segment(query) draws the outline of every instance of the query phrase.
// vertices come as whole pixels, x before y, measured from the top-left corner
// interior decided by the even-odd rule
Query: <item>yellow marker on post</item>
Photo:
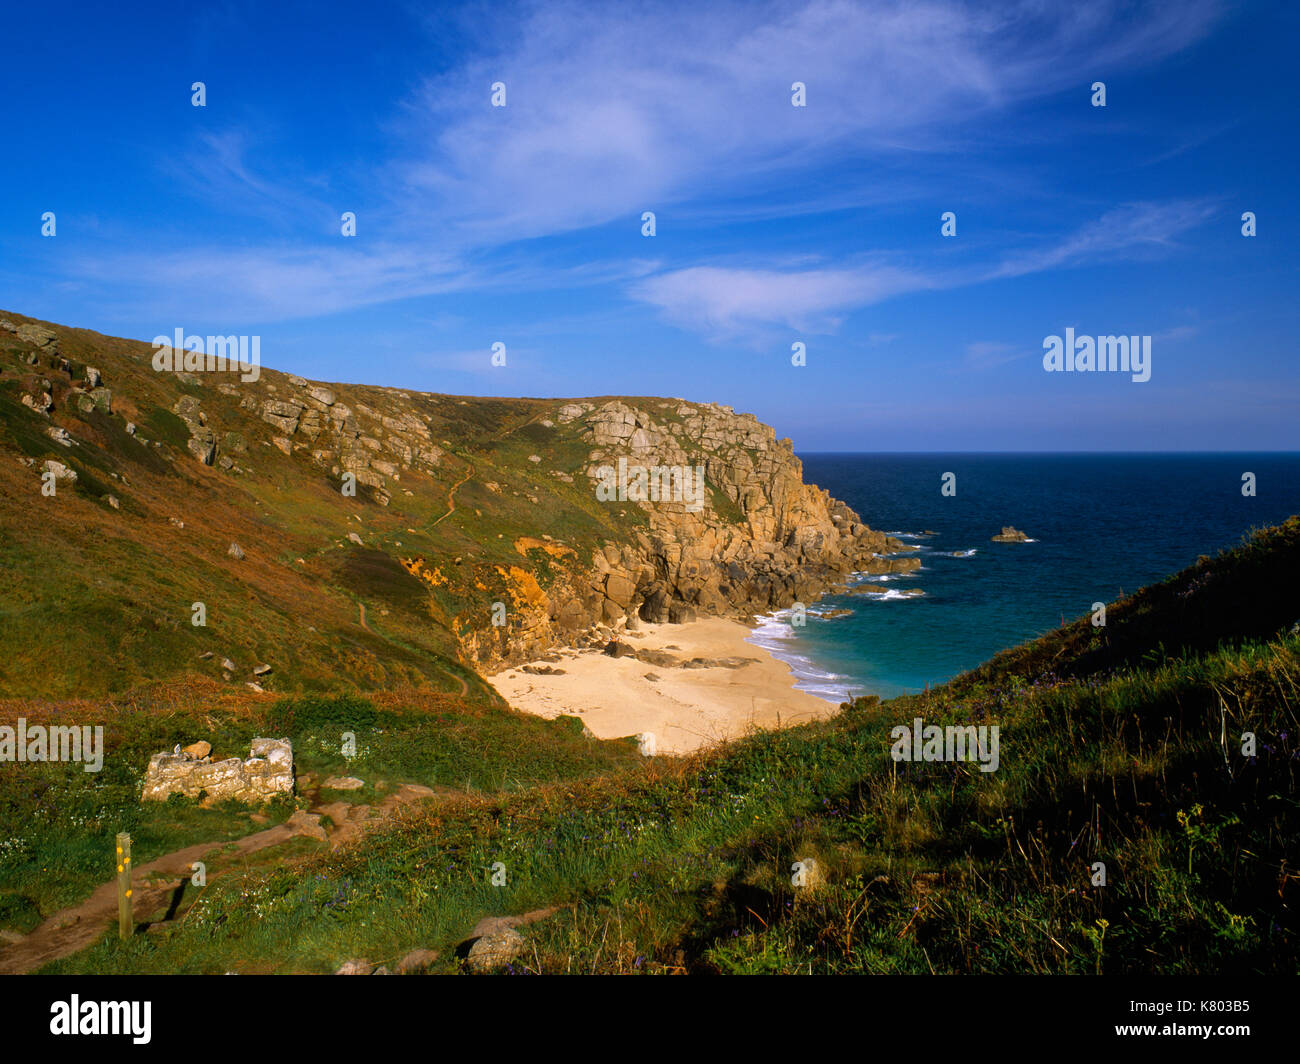
[[[131,883],[131,863],[130,852],[131,838],[129,833],[119,833],[116,837],[118,901],[119,919],[119,938],[125,941],[133,934],[133,917],[131,899],[132,894]]]

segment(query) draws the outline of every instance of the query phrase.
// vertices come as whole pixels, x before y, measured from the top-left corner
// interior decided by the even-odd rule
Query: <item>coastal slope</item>
[[[495,702],[484,676],[562,647],[602,645],[633,622],[675,623],[699,616],[743,617],[811,599],[856,568],[913,564],[915,559],[880,557],[902,547],[804,479],[791,445],[753,417],[715,404],[663,398],[491,399],[312,381],[270,369],[213,371],[200,357],[158,368],[153,346],[0,311],[0,614],[7,634],[0,683],[11,695],[94,698],[164,681],[209,681],[255,691],[373,690],[415,684]],[[645,497],[646,471],[668,471],[666,496]]]

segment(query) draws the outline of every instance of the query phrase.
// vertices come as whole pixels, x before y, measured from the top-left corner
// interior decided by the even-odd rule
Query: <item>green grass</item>
[[[455,945],[481,916],[561,904],[562,912],[527,929],[529,949],[516,968],[551,972],[1090,973],[1296,973],[1300,928],[1286,898],[1300,842],[1300,640],[1285,629],[1245,640],[1227,629],[1216,648],[1144,656],[1089,675],[1070,675],[1076,632],[1054,632],[1021,653],[923,696],[855,702],[832,721],[752,738],[689,761],[653,762],[623,775],[547,784],[415,810],[356,849],[308,857],[299,867],[226,879],[205,894],[183,926],[124,946],[110,939],[54,971],[255,971],[271,955],[278,971],[327,971],[351,956],[392,961],[413,947],[441,948],[443,971],[456,969]],[[931,723],[996,723],[1001,730],[1000,768],[988,775],[969,764],[893,762],[890,729],[916,715]],[[1235,571],[1245,553],[1284,580],[1300,526],[1295,520],[1202,567],[1200,574]],[[1163,604],[1144,591],[1115,610],[1161,613],[1170,638],[1188,611],[1176,580]],[[791,885],[791,864],[811,856],[822,867],[826,883],[810,891]],[[1116,662],[1133,658],[1119,631],[1109,633]],[[507,886],[491,887],[488,869],[499,860],[508,868]],[[1253,757],[1241,752],[1244,732],[1256,737]],[[1106,864],[1106,885],[1095,882],[1094,863]],[[1056,671],[1013,665],[1052,660]]]
[[[5,339],[0,352],[0,450],[39,461],[52,457],[73,467],[79,479],[53,499],[40,498],[38,468],[0,462],[0,496],[30,496],[43,518],[35,523],[21,506],[0,510],[0,610],[8,651],[0,662],[0,689],[43,698],[126,696],[152,682],[222,678],[216,662],[229,655],[243,669],[254,658],[276,666],[269,690],[319,693],[343,687],[364,691],[423,684],[485,700],[494,697],[465,658],[457,627],[486,624],[492,603],[507,593],[495,567],[514,564],[535,571],[544,589],[581,576],[576,571],[605,540],[625,541],[646,519],[638,507],[604,507],[584,488],[548,475],[551,469],[574,473],[588,458],[580,425],[543,426],[560,401],[413,395],[401,400],[382,389],[339,386],[340,400],[394,414],[429,415],[432,443],[445,451],[438,469],[405,468],[385,507],[364,484],[355,498],[341,497],[337,475],[300,452],[288,457],[268,443],[274,430],[237,397],[151,371],[149,346],[55,326],[60,354],[40,353],[38,366],[27,365],[31,345]],[[200,465],[188,450],[189,426],[171,410],[181,393],[198,399],[213,431],[242,435],[247,451],[229,455],[247,474]],[[89,363],[98,367],[113,395],[113,413],[81,412],[67,399]],[[547,533],[577,550],[567,573],[535,552],[526,560],[513,548],[517,538]],[[451,578],[434,590],[410,578],[399,562],[418,554]],[[21,396],[48,383],[55,402],[52,418],[21,405]],[[64,423],[78,444],[63,448],[47,434],[52,423]],[[208,605],[208,628],[188,624],[195,600]],[[252,397],[266,399],[280,375],[269,370]],[[455,513],[447,517],[449,492],[471,468],[476,475],[457,489]],[[249,555],[237,563],[225,554],[232,539]],[[40,573],[40,609],[33,609],[31,574]],[[348,533],[360,533],[366,545],[354,551]],[[542,466],[527,461],[534,451],[546,455]],[[499,494],[483,487],[491,479],[503,485]],[[60,356],[71,361],[72,376],[59,367]],[[216,660],[198,664],[205,650]]]
[[[38,698],[108,698],[56,710],[109,724],[103,773],[55,765],[0,771],[0,927],[23,931],[108,878],[113,833],[131,831],[138,863],[196,841],[224,842],[259,829],[242,809],[138,803],[140,779],[151,752],[205,737],[220,757],[245,754],[253,734],[289,734],[302,772],[359,775],[367,786],[341,800],[374,803],[404,780],[438,788],[440,796],[351,848],[329,854],[307,839],[228,864],[203,893],[185,891],[179,918],[123,944],[111,936],[50,970],[107,972],[264,970],[329,971],[349,956],[392,961],[412,947],[442,948],[444,970],[456,968],[455,946],[481,916],[562,904],[562,913],[529,928],[523,968],[552,972],[1297,972],[1297,751],[1300,648],[1289,627],[1300,617],[1300,519],[1292,521],[1110,606],[1104,630],[1081,619],[918,698],[855,701],[836,720],[746,740],[697,759],[642,761],[631,742],[595,742],[574,717],[548,722],[510,712],[461,657],[454,626],[470,632],[507,591],[496,566],[524,567],[547,589],[581,578],[573,562],[518,554],[516,539],[545,533],[576,549],[581,566],[604,541],[626,542],[647,517],[547,474],[587,464],[579,425],[543,426],[563,401],[412,396],[406,409],[429,416],[432,441],[447,452],[437,470],[405,470],[386,507],[370,495],[343,502],[329,470],[268,446],[269,427],[233,397],[152,373],[147,345],[59,329],[62,355],[103,369],[116,413],[79,413],[65,402],[71,383],[47,353],[30,368],[25,345],[0,339],[0,446],[16,460],[0,464],[0,494],[31,503],[0,509],[0,688]],[[961,764],[895,764],[890,728],[913,719],[999,725],[1002,766],[990,775]],[[169,410],[179,392],[200,397],[211,423],[248,439],[247,476],[199,466],[185,449],[189,428]],[[50,379],[56,414],[84,443],[70,451],[48,437],[49,420],[20,404],[23,385]],[[45,501],[24,458],[65,460],[81,474],[76,489]],[[254,661],[273,663],[268,690],[293,694],[273,705],[242,688]],[[826,881],[811,892],[790,884],[792,862],[812,856]],[[400,560],[418,555],[449,579],[434,589],[411,577]],[[339,385],[344,402],[393,409],[383,390]],[[665,424],[682,426],[674,401],[641,400]],[[744,517],[716,485],[713,504],[726,521]],[[194,600],[208,605],[208,628],[189,625]],[[225,685],[219,662],[229,654],[241,674]],[[495,861],[508,868],[506,887],[487,882]],[[128,417],[158,448],[125,436]],[[248,552],[238,564],[225,555],[232,538]],[[343,757],[343,733],[356,736],[357,756]],[[448,494],[472,467],[449,517]],[[1242,732],[1257,741],[1254,757],[1241,753]]]
[[[376,781],[385,781],[388,791],[404,781],[474,793],[509,792],[551,781],[619,771],[640,760],[632,744],[594,741],[568,718],[551,722],[493,706],[468,703],[423,691],[388,697],[392,703],[382,708],[354,695],[284,699],[259,715],[200,708],[159,713],[160,706],[144,704],[118,714],[105,730],[106,752],[101,772],[87,773],[80,765],[30,764],[0,774],[0,822],[8,826],[0,845],[0,927],[28,931],[34,920],[80,900],[112,875],[114,834],[130,831],[137,865],[196,842],[233,840],[270,825],[251,822],[246,807],[228,804],[210,809],[177,797],[165,803],[140,803],[140,787],[151,753],[204,737],[213,744],[213,758],[246,757],[254,735],[288,736],[294,742],[296,774],[355,775],[368,781],[366,790],[336,796],[348,801],[377,801]],[[305,802],[274,802],[264,810],[276,824]],[[355,735],[356,757],[343,757],[343,732]]]

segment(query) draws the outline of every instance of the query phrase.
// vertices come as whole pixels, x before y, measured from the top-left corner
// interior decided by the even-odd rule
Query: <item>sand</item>
[[[647,733],[654,734],[656,754],[683,754],[760,729],[769,729],[831,717],[839,706],[796,689],[790,668],[746,640],[751,630],[735,620],[704,618],[684,625],[641,625],[639,632],[626,634],[624,641],[636,649],[661,650],[683,661],[693,658],[752,658],[740,667],[681,668],[652,665],[630,657],[613,658],[598,650],[559,649],[549,657],[561,659],[531,663],[564,670],[564,675],[534,675],[512,667],[489,678],[494,687],[514,708],[549,718],[564,715],[578,716],[597,738],[608,739]]]

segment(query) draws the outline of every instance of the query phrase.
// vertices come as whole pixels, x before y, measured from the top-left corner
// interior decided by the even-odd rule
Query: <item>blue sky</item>
[[[141,340],[174,332],[260,335],[263,364],[311,377],[453,393],[556,396],[650,394],[726,403],[756,414],[805,450],[1296,450],[1300,384],[1297,368],[1297,8],[1220,0],[964,3],[953,0],[848,3],[423,5],[354,4],[59,5],[10,8],[0,94],[9,161],[0,171],[0,308]],[[1042,340],[1069,327],[1081,334],[1151,335],[1152,379],[1044,372]],[[940,236],[942,212],[956,212],[957,236]],[[1255,211],[1259,235],[1242,237],[1240,216]],[[342,212],[356,212],[357,236],[340,235]],[[1106,108],[1091,106],[1093,81],[1106,83]],[[44,211],[56,212],[57,236],[40,235]],[[506,84],[506,107],[491,107],[491,84]],[[805,82],[807,107],[791,106],[793,82]],[[206,83],[206,107],[190,105],[194,81]],[[656,212],[657,235],[640,234],[645,210]],[[807,345],[807,365],[791,366],[793,342]],[[506,366],[489,362],[495,341],[506,343]]]

